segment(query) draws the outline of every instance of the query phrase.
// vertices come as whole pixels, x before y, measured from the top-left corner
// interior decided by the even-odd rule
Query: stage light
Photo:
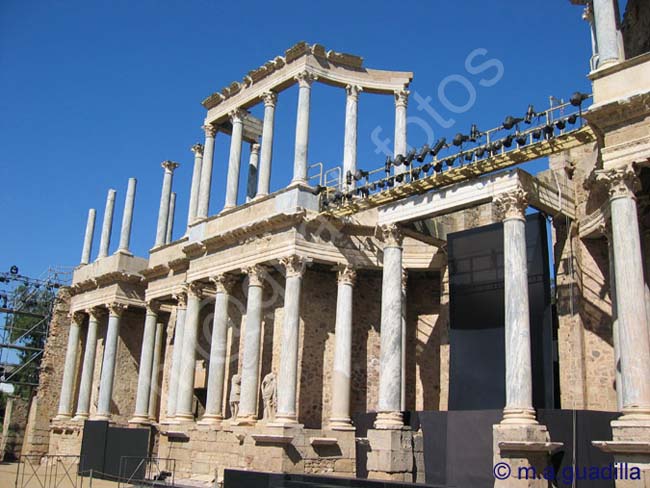
[[[403,182],[404,178],[404,173],[400,173],[395,176],[395,180],[400,183]]]
[[[535,116],[536,114],[534,110],[534,106],[531,104],[529,104],[526,114],[524,118],[524,122],[527,124],[531,124],[532,120]]]
[[[584,93],[578,92],[576,92],[571,96],[570,101],[571,105],[576,106],[581,106],[584,101],[589,98],[589,95]]]
[[[416,158],[418,162],[423,162],[428,153],[429,153],[430,149],[428,145],[429,144],[425,144],[420,151]]]
[[[576,123],[577,119],[577,114],[571,114],[567,119],[568,123],[572,125]]]
[[[378,188],[384,189],[386,186],[386,182],[385,180],[381,180],[376,184],[380,187]]]
[[[446,138],[440,138],[436,143],[430,151],[431,155],[435,157],[445,146],[446,142]]]
[[[486,146],[483,146],[476,149],[475,153],[478,158],[482,158],[484,156],[486,148],[484,147]]]
[[[498,141],[493,142],[492,147],[493,153],[496,149],[496,151],[500,150],[503,144],[501,140],[496,140]]]
[[[472,124],[471,126],[469,139],[473,142],[476,142],[482,135],[482,134],[478,129],[477,125],[476,124]]]
[[[378,185],[376,184],[378,183],[372,183],[372,185],[370,187],[371,190],[374,191],[376,190]]]
[[[422,166],[422,170],[424,173],[428,173],[431,169],[432,165],[429,163],[427,163]]]
[[[465,142],[469,140],[468,136],[461,133],[457,133],[454,137],[452,141],[453,145],[456,146],[460,146]]]
[[[523,121],[525,119],[519,118],[515,118],[511,116],[507,116],[503,123],[503,128],[507,130],[508,130],[512,129],[515,125]]]
[[[534,130],[532,134],[533,139],[538,140],[541,138],[541,131],[539,130]]]
[[[558,120],[555,125],[559,130],[563,130],[566,126],[566,121],[564,120]]]
[[[421,168],[414,168],[411,173],[412,178],[413,180],[417,180],[419,177],[421,172]]]
[[[404,162],[404,156],[400,154],[399,154],[397,155],[396,155],[394,160],[393,162],[394,166],[401,166]]]
[[[473,160],[473,152],[467,152],[464,157],[465,161],[470,162]]]
[[[524,135],[519,135],[518,137],[517,135],[516,141],[519,146],[523,146],[526,145],[527,141],[527,137]]]
[[[505,137],[503,141],[503,145],[508,148],[512,146],[513,141],[515,137],[515,136],[511,134],[506,137]]]
[[[357,170],[354,175],[354,179],[357,181],[361,180],[363,178],[367,178],[369,174],[368,171],[361,170]]]
[[[351,171],[348,170],[346,174],[346,183],[348,186],[351,185],[353,176]]]
[[[416,151],[415,149],[411,149],[406,155],[404,164],[408,167],[416,156]]]
[[[551,136],[553,135],[554,129],[553,125],[545,125],[542,130],[543,130],[544,134],[550,137]]]
[[[454,156],[447,158],[445,161],[446,165],[449,167],[453,166],[454,163],[456,159],[456,156]]]
[[[436,164],[434,166],[434,170],[439,173],[442,172],[442,162],[438,161],[440,162],[436,162]]]
[[[387,183],[388,188],[392,188],[394,185],[394,179],[391,177],[386,180],[386,185]]]
[[[389,155],[386,159],[385,166],[385,172],[388,176],[391,172],[391,169],[393,162]]]

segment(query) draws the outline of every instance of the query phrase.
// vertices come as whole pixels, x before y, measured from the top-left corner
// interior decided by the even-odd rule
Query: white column
[[[246,201],[248,202],[255,198],[257,189],[259,173],[259,166],[260,144],[256,143],[250,144],[250,152],[248,172],[247,193]]]
[[[130,239],[133,217],[134,202],[136,190],[136,185],[137,183],[135,178],[129,178],[128,183],[121,229],[119,247],[117,251],[126,254],[131,254],[129,250]]]
[[[157,410],[160,388],[159,383],[161,359],[163,344],[164,325],[161,321],[156,324],[156,330],[154,348],[154,352],[151,375],[150,386],[150,391],[148,405],[148,416],[150,422],[155,422],[158,417]]]
[[[156,238],[154,247],[163,246],[165,242],[167,231],[167,226],[172,188],[173,176],[173,172],[179,165],[178,163],[171,161],[164,161],[161,165],[164,169],[163,185],[162,188],[157,225]]]
[[[641,249],[635,194],[640,188],[640,183],[634,170],[630,165],[622,168],[598,173],[598,179],[608,184],[614,257],[616,298],[616,307],[618,322],[618,339],[620,346],[620,360],[623,391],[622,393],[623,413],[621,420],[649,419],[650,414],[650,345],[645,300],[645,286],[643,272],[643,257]]]
[[[406,411],[406,351],[407,329],[407,291],[408,273],[406,269],[403,269],[402,274],[402,295],[401,318],[401,388],[400,407],[401,411]]]
[[[249,279],[244,342],[243,360],[241,367],[242,374],[241,393],[239,411],[236,422],[240,424],[254,424],[257,418],[257,404],[259,384],[259,370],[260,354],[262,307],[263,280],[264,270],[262,265],[255,265],[246,270]]]
[[[179,421],[194,421],[194,416],[192,407],[194,392],[194,382],[196,353],[202,293],[202,285],[197,282],[192,282],[188,288],[188,300],[183,339],[182,355],[179,373],[178,386],[178,394],[175,419]]]
[[[172,242],[173,236],[173,230],[175,211],[175,207],[177,194],[173,191],[171,194],[169,205],[168,218],[166,228],[166,234],[165,243],[168,244]]]
[[[527,263],[525,227],[525,213],[527,206],[527,198],[524,190],[519,188],[510,192],[496,196],[494,203],[503,220],[505,321],[506,402],[502,424],[537,424],[532,402],[532,374]]]
[[[608,220],[603,230],[607,240],[608,248],[609,278],[611,307],[612,329],[612,335],[614,351],[615,379],[615,384],[617,399],[617,410],[622,411],[623,403],[622,389],[623,391],[620,363],[620,348],[619,329],[617,316],[616,297],[615,260],[614,256],[613,241],[611,233],[611,224]]]
[[[71,316],[64,368],[59,404],[58,413],[56,417],[57,420],[67,420],[71,418],[73,405],[72,406],[75,382],[79,344],[80,328],[83,321],[83,314],[74,312]]]
[[[109,251],[113,217],[114,208],[116,192],[114,189],[110,189],[108,192],[104,214],[101,234],[99,251],[97,259],[103,258],[108,256]]]
[[[280,260],[286,271],[286,276],[284,300],[284,316],[282,334],[280,365],[280,373],[278,379],[277,401],[278,405],[275,423],[280,424],[297,424],[297,410],[296,406],[298,370],[298,353],[300,322],[300,305],[302,280],[305,270],[306,262],[305,258],[295,255]]]
[[[239,183],[239,178],[241,159],[243,128],[243,122],[246,116],[246,112],[240,108],[232,111],[229,115],[232,125],[232,132],[228,166],[226,196],[224,210],[237,206],[237,198]]]
[[[170,370],[169,381],[167,396],[166,417],[169,422],[175,418],[177,401],[180,366],[182,359],[182,353],[187,303],[187,291],[184,289],[173,296],[177,301],[175,326],[174,331],[172,358],[172,365]]]
[[[352,350],[353,290],[356,279],[356,272],[351,266],[341,265],[338,270],[338,285],[335,330],[335,346],[332,379],[332,398],[331,416],[329,422],[329,427],[334,430],[354,430],[350,417],[351,374]]]
[[[394,145],[394,156],[401,155],[406,155],[407,151],[407,108],[409,91],[405,89],[394,92],[395,104],[395,122]],[[402,173],[407,169],[402,165],[395,168],[395,173]]]
[[[274,114],[277,101],[277,93],[270,91],[263,94],[263,98],[265,107],[262,134],[261,150],[258,180],[257,197],[268,195],[270,188],[270,182],[272,158],[274,123]]]
[[[619,62],[619,53],[618,34],[616,14],[616,9],[614,3],[615,0],[593,0],[593,10],[595,25],[598,50],[598,68],[602,68],[608,65]]]
[[[362,89],[359,85],[346,85],[346,101],[345,124],[344,146],[343,167],[343,174],[344,180],[349,171],[353,176],[357,169],[357,120],[358,96]],[[352,179],[351,189],[355,187],[355,180]]]
[[[87,309],[89,319],[85,345],[78,399],[75,420],[83,420],[89,418],[91,396],[95,365],[98,330],[98,324],[101,313],[100,309]]]
[[[100,420],[108,420],[111,414],[110,409],[117,351],[121,316],[126,309],[126,305],[115,303],[109,306],[109,315],[108,324],[104,346],[100,384],[99,397],[95,419]]]
[[[402,333],[402,234],[398,226],[393,224],[381,228],[384,242],[381,314],[381,339],[379,393],[375,429],[402,429],[403,423],[401,408],[401,363]]]
[[[197,220],[203,219],[208,216],[212,177],[212,173],[214,149],[216,131],[216,127],[209,124],[203,127],[205,134],[205,143],[201,169],[201,174],[196,215]]]
[[[294,159],[294,173],[292,183],[307,183],[308,147],[309,129],[310,96],[312,83],[316,78],[316,76],[306,71],[298,74],[294,79],[298,82],[299,88],[296,127]]]
[[[91,208],[88,213],[87,223],[84,238],[84,240],[80,264],[88,264],[90,260],[90,256],[91,254],[96,214],[96,210]]]
[[[219,424],[223,417],[223,398],[227,343],[228,309],[230,298],[230,290],[233,282],[231,278],[222,274],[211,278],[216,287],[210,355],[207,395],[205,413],[200,424]]]
[[[187,224],[188,228],[195,221],[197,213],[201,176],[202,164],[204,145],[197,143],[192,146],[191,150],[194,154],[194,162],[191,185]]]
[[[141,350],[138,372],[138,381],[136,397],[135,413],[133,418],[129,420],[129,423],[148,423],[148,406],[155,341],[155,334],[159,308],[159,304],[151,301],[147,303]]]

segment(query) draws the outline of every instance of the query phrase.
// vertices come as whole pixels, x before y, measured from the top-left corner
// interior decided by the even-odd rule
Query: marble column
[[[165,243],[171,195],[172,191],[173,171],[180,165],[172,161],[164,161],[161,165],[164,170],[163,184],[162,188],[157,225],[156,236],[154,247],[163,246]]]
[[[614,2],[617,0],[593,0],[593,10],[598,50],[598,69],[620,61],[619,56],[618,31],[617,12]]]
[[[103,220],[99,251],[97,259],[103,258],[108,256],[109,251],[113,217],[116,192],[113,188],[108,191]]]
[[[610,289],[611,312],[612,324],[612,335],[614,351],[615,379],[615,384],[617,399],[617,410],[621,412],[623,405],[622,389],[623,391],[620,363],[620,348],[619,329],[617,316],[616,297],[616,288],[614,254],[613,241],[611,233],[611,223],[608,221],[604,226],[603,232],[606,238],[608,246],[609,281]]]
[[[357,169],[357,122],[358,96],[362,89],[359,85],[346,85],[346,101],[345,124],[344,145],[343,168],[343,179],[349,172],[354,176]],[[353,177],[350,188],[354,188],[355,182]]]
[[[409,91],[405,89],[394,92],[395,104],[395,122],[394,145],[394,156],[401,155],[406,155],[407,151],[407,108]],[[406,171],[406,167],[402,165],[395,167],[395,173],[402,173]]]
[[[201,170],[201,174],[198,193],[198,198],[196,216],[197,220],[207,218],[208,214],[211,188],[213,160],[215,139],[217,129],[212,124],[203,126],[205,133],[205,142]]]
[[[401,324],[401,386],[400,407],[401,411],[406,411],[406,353],[407,331],[407,291],[408,273],[406,269],[403,269],[402,274],[402,289]]]
[[[127,306],[122,304],[114,303],[109,306],[109,315],[108,324],[104,346],[98,403],[95,418],[97,420],[108,420],[111,414],[110,410],[114,377],[117,352],[121,317]]]
[[[160,369],[164,335],[164,324],[161,322],[157,322],[156,329],[154,347],[154,353],[152,365],[148,406],[148,416],[150,422],[155,422],[158,417],[157,413],[158,402],[160,391],[159,379],[160,377]]]
[[[294,78],[298,83],[299,89],[295,139],[294,162],[294,171],[292,183],[307,183],[308,157],[309,121],[311,84],[316,78],[316,76],[304,70]]]
[[[329,427],[333,430],[355,430],[351,423],[350,412],[352,347],[353,313],[353,290],[356,279],[356,271],[348,265],[341,265],[338,270],[338,282],[335,333],[335,344],[332,379],[331,410],[331,416],[329,420]]]
[[[274,126],[274,114],[277,101],[277,93],[270,91],[263,94],[263,99],[265,108],[264,113],[259,171],[258,180],[257,197],[261,197],[269,194],[270,188],[270,182],[272,159],[273,138]]]
[[[158,317],[159,307],[157,302],[151,301],[147,303],[139,366],[138,371],[138,380],[136,398],[135,413],[133,418],[128,422],[133,423],[144,423],[148,422],[148,405],[150,390],[150,385],[154,352],[156,325]]]
[[[297,410],[296,406],[298,370],[298,352],[300,325],[300,304],[302,279],[305,271],[306,261],[303,257],[294,255],[281,259],[281,263],[285,270],[286,277],[284,299],[284,315],[282,333],[280,364],[277,395],[277,411],[274,423],[279,424],[297,424]]]
[[[178,395],[175,418],[178,421],[194,421],[194,416],[192,407],[194,392],[194,383],[196,354],[202,294],[202,285],[197,282],[191,282],[188,288],[188,299],[183,338],[182,354],[178,379]]]
[[[80,328],[84,318],[83,314],[74,312],[71,316],[63,375],[59,404],[58,413],[56,417],[57,420],[67,420],[72,417],[73,399],[79,346]]]
[[[95,366],[98,332],[98,324],[102,313],[100,309],[94,308],[86,311],[89,317],[83,360],[76,414],[74,420],[84,420],[89,417],[92,388]]]
[[[243,123],[246,117],[246,111],[241,109],[237,109],[232,111],[229,115],[232,125],[232,132],[229,157],[227,179],[226,196],[224,210],[237,206],[237,200],[239,184],[239,179],[241,159],[243,128]]]
[[[494,204],[503,221],[504,257],[505,334],[506,390],[506,404],[501,424],[537,424],[532,403],[532,373],[529,310],[527,258],[525,228],[525,213],[527,206],[527,196],[523,189],[519,188],[510,192],[499,195],[494,198]]]
[[[117,252],[131,255],[129,248],[133,216],[134,202],[137,182],[135,178],[129,178],[128,183],[123,216],[121,227],[119,246]]]
[[[650,375],[650,343],[645,302],[645,286],[643,272],[643,258],[641,249],[635,193],[640,189],[640,182],[632,165],[621,168],[599,172],[596,179],[607,184],[609,193],[615,276],[616,300],[616,308],[618,323],[618,339],[620,346],[620,360],[623,391],[622,393],[623,413],[621,420],[647,420],[650,416],[650,383],[647,379]]]
[[[95,222],[96,214],[96,210],[91,208],[88,213],[87,223],[85,232],[82,252],[80,264],[88,264],[90,260],[90,257],[92,249],[93,238]]]
[[[182,353],[184,334],[187,303],[187,292],[185,288],[173,295],[177,302],[174,332],[172,358],[172,363],[170,371],[168,390],[167,395],[166,416],[169,421],[175,418],[177,401],[180,366],[182,359]]]
[[[262,313],[263,284],[265,269],[260,265],[254,265],[246,270],[248,277],[248,293],[243,350],[241,393],[239,411],[236,423],[241,424],[254,424],[257,418],[257,404],[259,385],[259,371],[261,336]]]
[[[228,308],[233,280],[229,276],[221,274],[210,279],[216,286],[210,356],[207,395],[205,413],[200,423],[205,424],[219,424],[223,418],[223,400],[227,342],[228,314]]]
[[[176,199],[177,195],[174,191],[171,194],[169,205],[168,218],[166,226],[166,233],[165,244],[171,244],[173,237],[173,231],[175,212]]]
[[[201,176],[202,164],[204,148],[202,144],[197,143],[192,146],[191,150],[194,154],[194,162],[191,185],[189,206],[187,223],[188,227],[195,221],[197,213]]]
[[[250,144],[250,152],[248,172],[247,193],[246,201],[248,202],[255,198],[257,189],[259,173],[259,166],[260,144],[256,143]]]
[[[381,228],[384,243],[383,256],[382,296],[381,309],[381,329],[379,393],[375,429],[397,429],[402,428],[403,424],[401,408],[401,384],[402,376],[401,372],[402,356],[401,352],[402,344],[402,241],[403,237],[398,225],[392,224]]]

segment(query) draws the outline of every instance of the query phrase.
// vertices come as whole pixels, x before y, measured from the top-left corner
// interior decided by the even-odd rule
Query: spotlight
[[[400,173],[395,176],[395,179],[396,181],[401,183],[404,179],[404,173]]]
[[[525,119],[519,118],[515,118],[511,116],[507,116],[503,123],[503,128],[507,130],[508,130],[512,129],[515,125],[523,121]]]
[[[425,144],[420,151],[416,158],[418,162],[423,162],[425,158],[429,152],[430,148],[429,148],[428,144]]]
[[[576,92],[571,96],[570,101],[571,105],[576,106],[581,106],[583,102],[589,98],[589,95],[584,93],[578,92]]]
[[[401,166],[404,162],[404,156],[400,154],[399,153],[396,157],[395,155],[395,159],[393,163],[396,166]]]
[[[533,139],[538,140],[541,138],[541,131],[539,130],[534,130],[532,134]]]
[[[577,114],[571,114],[567,119],[568,123],[572,125],[576,123],[577,119]]]
[[[524,118],[524,122],[527,124],[531,124],[532,120],[535,116],[536,114],[534,110],[533,104],[529,104],[526,114]]]
[[[527,141],[527,137],[524,135],[519,135],[518,137],[517,135],[516,141],[519,146],[523,146],[526,145]]]
[[[385,172],[387,175],[390,174],[391,170],[391,167],[393,163],[393,162],[389,155],[386,159],[385,164]]]
[[[439,173],[442,172],[442,162],[437,162],[434,166],[434,170]]]
[[[348,186],[351,185],[353,176],[351,171],[348,170],[346,174],[346,183]]]
[[[428,163],[427,163],[422,166],[422,170],[425,174],[429,172],[431,169],[432,165]]]
[[[394,185],[394,179],[392,178],[388,178],[386,181],[388,188],[392,188]]]
[[[456,158],[456,156],[452,156],[452,157],[446,159],[445,162],[448,167],[454,166],[453,165]]]
[[[368,171],[361,170],[357,170],[354,175],[354,179],[357,181],[361,180],[363,178],[367,178],[369,173],[368,172]]]
[[[515,137],[515,136],[511,134],[506,137],[505,137],[503,141],[503,145],[508,148],[512,146],[513,141]]]
[[[436,156],[445,146],[446,140],[446,138],[440,138],[433,147],[430,152],[432,156]]]
[[[454,137],[452,141],[453,145],[456,146],[460,146],[469,139],[469,136],[465,135],[461,133],[457,133]]]
[[[551,136],[553,135],[554,129],[553,125],[545,125],[542,130],[543,130],[544,134],[550,137]]]
[[[469,139],[473,142],[475,142],[480,138],[482,134],[478,129],[477,125],[476,124],[472,124],[471,126]]]
[[[382,180],[381,180],[376,184],[378,185],[380,189],[384,189],[386,186],[386,181]]]
[[[501,140],[496,140],[492,145],[492,151],[494,152],[500,150],[503,144]]]
[[[19,270],[17,266],[13,265],[10,269],[10,274],[15,275],[17,275],[19,271]]]
[[[408,167],[416,156],[416,151],[415,149],[411,149],[406,155],[404,164]]]
[[[421,172],[421,168],[414,168],[411,173],[412,178],[413,180],[417,180],[419,177]]]
[[[483,146],[476,149],[475,153],[478,158],[482,158],[484,156],[485,152],[485,146]]]
[[[470,151],[470,152],[465,153],[464,160],[470,162],[472,161],[473,157],[473,152]]]
[[[564,120],[558,120],[555,125],[559,130],[563,130],[566,126],[566,121]]]
[[[371,184],[370,189],[371,191],[375,191],[377,189],[378,185],[377,183],[372,183],[372,186]]]

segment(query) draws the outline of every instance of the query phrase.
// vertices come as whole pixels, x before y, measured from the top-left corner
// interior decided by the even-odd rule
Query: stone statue
[[[229,401],[231,413],[231,418],[233,421],[237,419],[239,408],[241,389],[241,374],[234,374],[231,380],[231,388],[229,397]]]
[[[272,372],[266,375],[263,380],[261,385],[261,389],[264,407],[263,418],[265,420],[272,420],[275,418],[276,406],[276,375]]]

